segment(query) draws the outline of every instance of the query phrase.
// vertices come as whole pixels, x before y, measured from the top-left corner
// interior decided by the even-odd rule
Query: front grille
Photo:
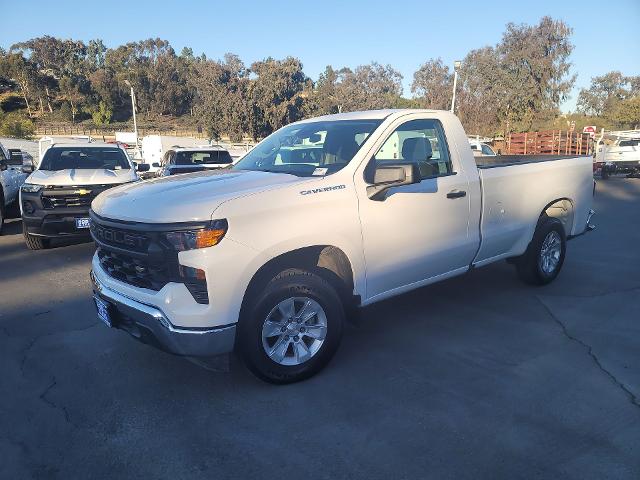
[[[209,304],[207,284],[206,280],[186,279],[181,276],[177,253],[167,241],[162,231],[158,230],[158,226],[139,224],[126,224],[100,218],[90,211],[90,231],[96,243],[98,259],[103,270],[112,277],[122,282],[138,287],[158,291],[170,282],[183,283],[190,292],[197,303],[204,304]]]
[[[129,255],[106,250],[102,248],[98,247],[97,252],[101,267],[112,277],[123,282],[142,288],[158,291],[169,282],[170,277],[168,274],[167,264],[161,264],[153,265],[146,260]]]
[[[57,196],[55,197],[43,196],[42,200],[43,206],[46,209],[64,208],[85,207],[89,207],[94,197],[93,198],[88,196],[81,197],[77,196]]]
[[[73,186],[50,186],[46,187],[42,194],[42,204],[45,209],[67,208],[90,207],[92,201],[100,193],[116,185],[105,184],[107,185]]]
[[[102,225],[96,222],[91,219],[90,226],[91,233],[95,240],[101,244],[108,246],[140,253],[149,253],[149,249],[152,240],[150,235],[145,233],[130,229],[116,228]]]

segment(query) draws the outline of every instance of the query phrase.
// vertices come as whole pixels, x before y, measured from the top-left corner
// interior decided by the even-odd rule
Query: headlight
[[[217,245],[225,235],[228,228],[228,224],[226,220],[214,220],[208,227],[195,230],[191,230],[168,232],[163,235],[174,248],[177,252],[188,250],[211,247]]]
[[[23,192],[28,193],[36,193],[43,189],[43,185],[24,183],[21,188]]]

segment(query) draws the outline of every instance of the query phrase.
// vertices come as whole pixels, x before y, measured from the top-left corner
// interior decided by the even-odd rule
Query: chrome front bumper
[[[112,326],[125,331],[138,340],[173,354],[188,356],[212,356],[227,353],[233,350],[235,341],[236,325],[213,328],[189,329],[174,327],[161,310],[156,307],[144,304],[124,296],[102,284],[91,271],[90,276],[93,286],[93,294],[109,304],[109,313],[112,318]]]

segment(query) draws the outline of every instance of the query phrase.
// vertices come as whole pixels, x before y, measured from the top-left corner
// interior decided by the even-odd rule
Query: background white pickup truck
[[[31,173],[20,189],[20,208],[23,224],[23,233],[27,247],[33,250],[48,248],[52,239],[59,238],[89,237],[89,219],[88,214],[92,200],[101,192],[118,185],[139,180],[135,166],[121,146],[104,143],[93,143],[80,139],[70,143],[54,143],[53,138],[46,142],[40,141],[41,157],[36,170],[33,165],[29,166],[25,165],[25,170]]]
[[[319,117],[288,125],[260,143],[229,171],[188,174],[114,188],[98,196],[92,203],[91,230],[98,247],[93,262],[94,295],[100,319],[144,341],[181,355],[213,355],[237,349],[251,370],[266,381],[285,383],[310,377],[328,362],[339,345],[344,319],[356,308],[504,259],[513,261],[521,278],[534,285],[552,282],[563,265],[567,239],[588,230],[594,186],[591,157],[510,157],[474,158],[460,121],[449,112],[421,110],[384,110]]]
[[[631,131],[609,132],[600,136],[596,142],[594,164],[594,170],[599,172],[604,180],[613,174],[620,173],[627,173],[631,176],[636,176],[640,174],[640,129]]]

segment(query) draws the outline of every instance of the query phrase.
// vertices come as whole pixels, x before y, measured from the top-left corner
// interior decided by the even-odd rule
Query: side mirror
[[[155,168],[160,168],[160,164],[158,162],[154,162],[153,164],[152,162],[152,166]]]
[[[373,184],[367,187],[367,193],[370,199],[375,200],[384,200],[384,193],[389,189],[393,187],[418,183],[422,180],[418,163],[414,162],[382,162],[375,165],[375,170],[373,174]]]
[[[0,162],[0,171],[4,171],[8,169],[7,163],[5,159],[1,159]]]
[[[32,173],[34,170],[34,166],[32,162],[27,163],[26,161],[22,166],[22,172],[28,174]]]
[[[142,164],[137,164],[136,170],[139,172],[147,172],[150,170],[150,166],[149,164],[141,163]]]

